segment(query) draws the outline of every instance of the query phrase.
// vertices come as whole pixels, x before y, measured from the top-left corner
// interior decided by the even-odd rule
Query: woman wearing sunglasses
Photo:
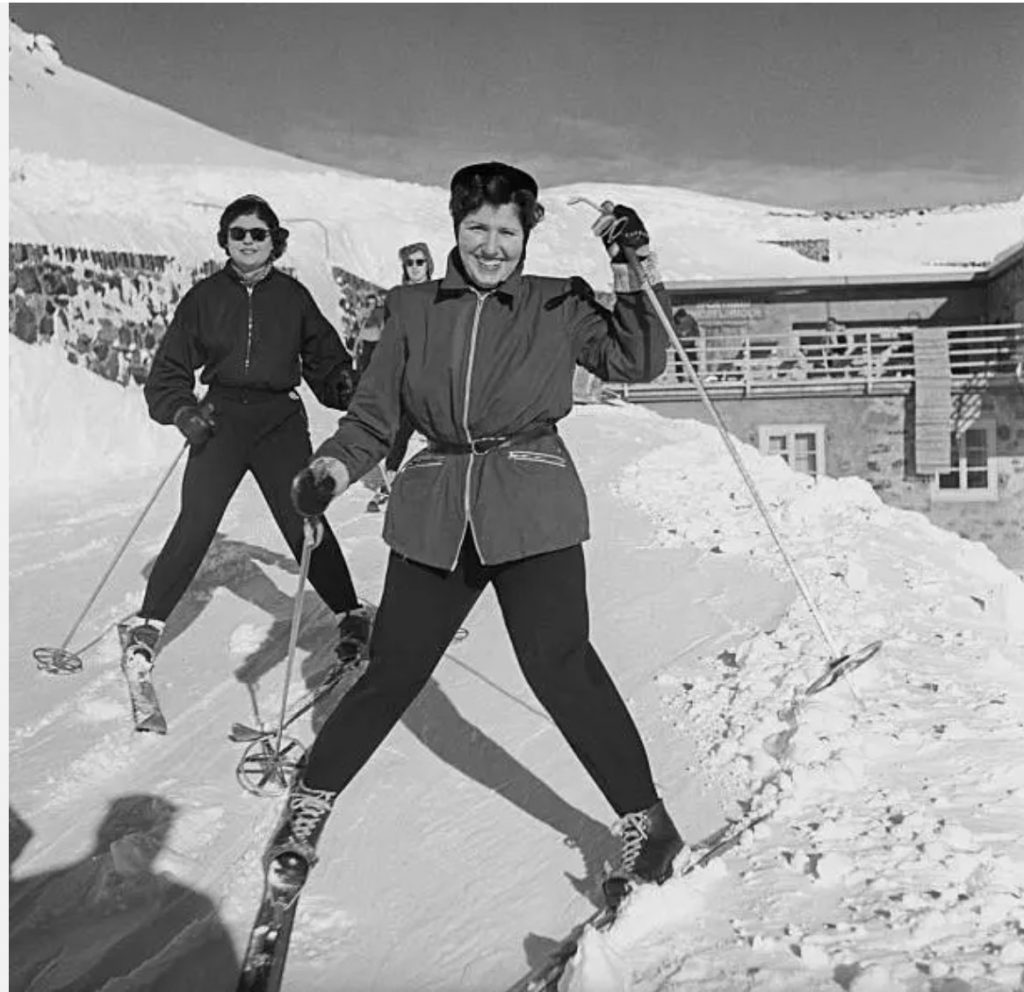
[[[251,194],[233,201],[221,215],[217,240],[228,256],[223,268],[193,286],[180,301],[171,324],[156,353],[144,390],[151,418],[162,424],[175,424],[190,447],[182,484],[180,513],[151,571],[140,612],[121,626],[124,668],[135,670],[148,682],[157,645],[166,621],[197,572],[229,502],[246,472],[252,473],[292,553],[299,559],[303,541],[302,519],[289,500],[292,477],[307,463],[311,448],[305,411],[296,389],[302,377],[325,407],[346,410],[353,387],[350,358],[333,326],[322,315],[305,286],[273,265],[286,249],[288,234],[268,202]],[[311,556],[309,581],[340,620],[339,656],[344,660],[356,657],[369,635],[369,614],[359,603],[345,559],[330,528],[325,526],[323,539]],[[167,732],[162,715],[139,728]],[[194,394],[195,371],[207,390],[202,402]]]
[[[572,410],[572,381],[577,363],[606,381],[648,381],[665,370],[667,338],[626,254],[635,250],[651,283],[659,283],[641,219],[628,207],[609,205],[594,226],[611,258],[617,300],[613,311],[602,308],[583,279],[523,275],[527,239],[544,214],[535,180],[517,167],[490,162],[463,167],[452,178],[449,204],[456,239],[443,280],[390,290],[383,339],[345,417],[292,487],[297,509],[304,515],[321,516],[331,499],[363,475],[387,450],[404,413],[429,440],[426,449],[412,458],[395,479],[383,533],[391,549],[366,672],[322,726],[266,854],[267,868],[302,878],[316,857],[315,846],[334,801],[376,750],[427,681],[479,595],[493,583],[518,662],[535,694],[623,824],[622,864],[603,883],[607,902],[617,904],[635,883],[667,879],[683,843],[656,791],[645,749],[630,713],[590,642],[583,548],[590,531],[584,489],[555,424]]]
[[[384,461],[383,474],[383,481],[367,505],[367,512],[375,513],[381,510],[389,499],[391,485],[406,455],[409,442],[415,429],[411,420],[403,414],[394,440]],[[425,242],[417,242],[400,247],[398,254],[402,267],[402,285],[425,283],[433,278],[434,264],[429,248]]]

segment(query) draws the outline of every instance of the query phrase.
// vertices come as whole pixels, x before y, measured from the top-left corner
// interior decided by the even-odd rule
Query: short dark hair
[[[217,240],[219,245],[227,251],[228,241],[228,230],[233,221],[248,214],[254,214],[267,225],[271,235],[272,247],[271,257],[275,260],[283,255],[287,245],[289,231],[281,225],[278,217],[267,201],[255,194],[246,194],[231,202],[224,210],[220,219]]]
[[[486,162],[464,166],[453,175],[450,186],[451,193],[449,207],[456,233],[463,219],[486,204],[496,207],[512,203],[515,207],[526,238],[544,216],[544,207],[537,201],[538,187],[532,176],[520,169],[500,162]]]

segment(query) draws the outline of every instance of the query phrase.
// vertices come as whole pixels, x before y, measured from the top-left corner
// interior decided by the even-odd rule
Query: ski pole
[[[309,570],[312,552],[319,544],[323,535],[323,524],[319,518],[313,520],[308,518],[303,521],[303,542],[297,591],[294,603],[286,662],[280,713],[274,749],[274,755],[280,757],[284,727],[287,716],[289,690],[301,618],[306,583]]]
[[[819,611],[803,579],[787,551],[775,526],[770,513],[743,461],[717,409],[680,341],[641,265],[634,249],[625,247],[624,252],[628,264],[638,279],[645,294],[656,313],[687,373],[694,385],[702,402],[710,415],[755,504],[760,512],[781,556],[812,616],[830,652],[833,666],[843,660],[844,656]],[[574,197],[569,200],[570,205],[580,201],[585,203],[603,213],[605,208],[584,197]],[[872,653],[878,649],[872,644]]]
[[[117,551],[113,559],[66,636],[60,648],[55,649],[43,647],[37,648],[32,652],[39,668],[52,674],[70,674],[82,669],[82,661],[77,652],[66,651],[68,645],[140,526],[185,452],[189,446],[187,441],[179,451],[161,478],[156,488]]]
[[[641,281],[642,288],[655,310],[678,356],[697,390],[699,397],[708,411],[744,481],[756,506],[760,512],[781,556],[822,635],[831,653],[833,660],[840,657],[841,651],[812,598],[808,588],[785,547],[768,510],[725,425],[716,406],[705,388],[640,265],[634,250],[628,247],[625,251],[628,263]]]

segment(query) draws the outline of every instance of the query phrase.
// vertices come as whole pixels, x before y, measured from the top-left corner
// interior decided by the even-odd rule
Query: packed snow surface
[[[563,981],[563,990],[1011,990],[1019,987],[1024,961],[1024,773],[1024,585],[983,547],[937,529],[922,516],[888,507],[859,479],[814,481],[736,441],[831,637],[847,651],[882,640],[872,660],[818,696],[802,693],[830,660],[825,642],[715,431],[699,423],[666,420],[636,407],[579,407],[563,425],[591,497],[594,537],[587,549],[595,643],[623,690],[648,742],[660,791],[692,844],[732,819],[769,815],[711,866],[636,895],[611,932],[589,932]],[[239,490],[203,567],[169,625],[156,672],[171,732],[161,739],[132,733],[112,623],[138,606],[145,574],[176,513],[178,476],[165,488],[69,646],[82,649],[83,673],[57,678],[36,671],[31,648],[59,644],[177,450],[176,432],[143,421],[140,396],[68,365],[64,389],[48,392],[47,350],[12,341],[12,421],[33,427],[47,490],[11,488],[11,629],[12,989],[163,988],[229,988],[259,890],[259,857],[280,801],[246,794],[234,779],[242,748],[225,738],[232,721],[272,721],[278,705],[297,570],[251,482]],[[413,708],[341,800],[322,843],[323,857],[301,902],[285,988],[301,992],[335,989],[342,969],[353,989],[506,989],[593,908],[603,863],[615,854],[610,812],[521,681],[493,597],[486,596]],[[358,483],[329,511],[364,597],[378,596],[386,559],[378,517],[363,513],[369,491]],[[293,691],[300,692],[331,656],[335,635],[329,614],[313,594],[305,606]],[[335,416],[307,397],[315,439],[331,430]],[[72,429],[78,401],[88,409],[88,439]],[[307,745],[323,711],[294,726]],[[91,475],[80,458],[91,444]]]

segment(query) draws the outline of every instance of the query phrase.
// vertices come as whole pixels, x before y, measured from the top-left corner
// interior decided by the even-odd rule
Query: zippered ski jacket
[[[612,312],[601,307],[583,279],[524,276],[519,269],[497,289],[484,293],[468,284],[452,251],[444,280],[393,288],[386,298],[386,323],[380,343],[335,434],[321,445],[315,455],[340,459],[354,482],[386,455],[403,411],[426,438],[449,445],[534,432],[567,416],[573,405],[572,382],[576,363],[608,382],[650,381],[665,369],[667,338],[644,293],[621,293]],[[496,564],[578,544],[590,536],[584,489],[562,439],[553,431],[524,441],[511,441],[483,453],[440,453],[427,448],[405,463],[392,486],[383,535],[390,548],[409,559],[446,570],[454,569],[468,527],[483,563]]]
[[[321,313],[307,289],[297,280],[273,267],[264,279],[248,287],[228,265],[193,286],[180,301],[171,323],[156,352],[144,390],[151,417],[160,424],[171,424],[176,410],[195,403],[194,373],[201,368],[200,380],[204,385],[251,390],[258,393],[285,393],[297,387],[302,376],[323,405],[345,410],[352,391],[351,359],[336,331]]]

